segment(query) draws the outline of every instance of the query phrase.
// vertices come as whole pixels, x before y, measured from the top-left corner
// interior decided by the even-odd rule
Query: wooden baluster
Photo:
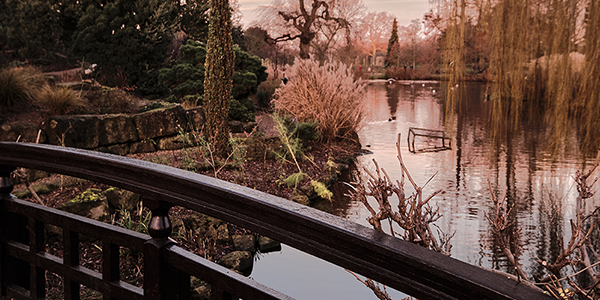
[[[144,299],[177,299],[177,288],[176,275],[170,267],[166,265],[164,254],[166,247],[174,243],[169,237],[172,231],[172,225],[168,213],[171,207],[169,203],[153,200],[144,200],[144,205],[151,210],[152,216],[148,227],[148,231],[152,239],[147,241],[144,245]]]
[[[73,231],[67,230],[63,228],[63,246],[64,250],[63,255],[63,263],[68,267],[74,267],[79,266],[79,234]],[[72,280],[74,278],[63,276],[64,288],[64,292],[65,300],[80,300],[80,284]]]
[[[10,179],[10,173],[16,168],[9,166],[0,166],[0,201],[4,199],[8,199],[13,189],[12,183]],[[12,275],[8,273],[6,274],[2,271],[6,269],[4,263],[6,262],[5,255],[5,250],[1,248],[1,242],[0,245],[0,296],[6,296],[6,285],[7,283],[4,279],[5,274],[7,279]],[[3,209],[0,209],[0,221],[3,226],[6,221],[6,214]],[[0,232],[0,239],[2,240],[6,239],[3,228]],[[0,208],[3,204],[0,202]]]
[[[103,278],[108,284],[120,281],[120,271],[119,252],[120,248],[119,245],[114,244],[104,239],[102,242],[103,266]],[[112,300],[117,298],[115,298],[105,294],[103,297],[104,300]]]
[[[39,253],[45,252],[44,229],[43,223],[34,219],[30,216],[29,221],[29,253],[32,258],[36,256]],[[32,264],[30,267],[30,291],[32,299],[41,299],[45,298],[45,270]]]

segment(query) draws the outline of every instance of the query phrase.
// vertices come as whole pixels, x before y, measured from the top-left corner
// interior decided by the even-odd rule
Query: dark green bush
[[[184,97],[188,95],[203,95],[204,91],[204,75],[205,71],[204,66],[206,55],[206,48],[205,44],[189,40],[186,44],[181,46],[179,50],[179,57],[175,66],[168,68],[161,69],[159,77],[160,82],[169,89],[171,95],[166,99],[170,102],[183,102]],[[267,78],[266,68],[262,64],[259,58],[255,56],[250,56],[238,47],[234,45],[235,56],[233,81],[232,96],[238,100],[246,98],[251,94],[256,93],[257,86]]]
[[[177,28],[177,5],[170,1],[140,0],[115,0],[106,2],[102,6],[89,5],[78,21],[76,31],[73,35],[73,43],[72,50],[77,57],[97,64],[97,72],[106,84],[113,86],[136,86],[137,93],[152,93],[159,92],[161,87],[158,83],[158,70],[164,66],[167,59],[167,49]]]
[[[317,128],[319,124],[318,122],[311,120],[306,121],[308,122],[299,122],[295,123],[298,137],[299,138],[304,141],[314,140],[318,140],[321,136],[319,130],[318,132]]]
[[[270,103],[274,94],[276,89],[279,87],[280,81],[278,80],[268,80],[263,82],[257,87],[256,98],[258,107],[263,108],[270,108]]]
[[[319,123],[313,120],[309,120],[305,122],[300,122],[294,117],[290,115],[285,115],[282,119],[289,135],[299,139],[302,141],[308,141],[317,140],[321,137],[321,133],[317,129]]]
[[[253,121],[255,120],[254,109],[253,102],[248,99],[238,100],[234,98],[231,98],[229,113],[229,117],[231,120],[235,120],[244,122]]]

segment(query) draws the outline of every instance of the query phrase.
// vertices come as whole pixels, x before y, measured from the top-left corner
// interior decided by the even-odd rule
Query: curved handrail
[[[161,201],[207,214],[272,238],[298,249],[368,277],[374,280],[422,299],[552,299],[538,291],[502,276],[443,255],[352,222],[282,198],[224,181],[171,167],[125,157],[85,150],[47,145],[0,142],[0,165],[31,168],[78,177],[103,183],[139,193],[143,199]]]

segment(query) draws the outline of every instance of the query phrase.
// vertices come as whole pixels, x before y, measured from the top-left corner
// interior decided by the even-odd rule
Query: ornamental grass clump
[[[47,85],[39,90],[35,97],[35,102],[40,105],[49,109],[50,113],[57,115],[67,114],[68,113],[84,107],[85,105],[85,100],[75,93],[74,91],[67,87],[60,86],[52,87]]]
[[[321,66],[315,60],[298,60],[289,71],[289,82],[278,89],[272,102],[275,110],[281,113],[294,116],[299,122],[314,121],[319,124],[317,129],[321,134],[321,139],[328,140],[340,138],[346,138],[360,128],[365,115],[361,101],[365,93],[365,86],[360,80],[355,81],[350,67],[340,63],[327,62]]]
[[[31,88],[25,73],[21,70],[16,68],[11,68],[9,69],[4,69],[0,70],[0,106],[2,109],[17,109],[25,107],[30,104],[31,96]]]

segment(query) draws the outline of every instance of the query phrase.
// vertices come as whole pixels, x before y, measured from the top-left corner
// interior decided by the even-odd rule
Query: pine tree
[[[204,94],[206,117],[205,133],[213,145],[216,156],[223,156],[227,153],[228,139],[228,127],[227,125],[232,86],[232,81],[234,70],[234,54],[231,34],[232,30],[231,11],[228,0],[210,0],[210,8],[209,27],[205,68]]]
[[[398,43],[399,38],[398,35],[398,24],[396,19],[394,19],[392,29],[391,35],[389,40],[388,45],[385,62],[385,66],[388,67],[390,64],[390,55],[394,44]]]

